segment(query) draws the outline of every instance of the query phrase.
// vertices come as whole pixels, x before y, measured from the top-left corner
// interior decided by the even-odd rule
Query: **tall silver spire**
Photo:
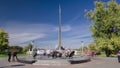
[[[62,44],[62,37],[61,26],[62,26],[61,23],[61,7],[59,3],[59,27],[58,38],[59,42],[58,45],[58,49],[61,50]]]

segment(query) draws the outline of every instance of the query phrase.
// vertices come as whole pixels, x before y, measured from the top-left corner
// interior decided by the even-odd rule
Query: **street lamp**
[[[82,55],[83,57],[83,48],[84,44],[83,41],[81,41],[82,49],[81,48]]]
[[[32,48],[32,52],[35,48],[34,43],[34,41],[31,41]]]

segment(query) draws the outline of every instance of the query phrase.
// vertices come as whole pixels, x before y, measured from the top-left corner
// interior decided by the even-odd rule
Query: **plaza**
[[[8,63],[7,58],[0,58],[0,68],[119,68],[120,67],[120,63],[118,63],[117,58],[109,57],[95,57],[91,59],[91,61],[83,63],[76,64],[64,65],[38,65],[28,64],[16,62],[9,62]]]

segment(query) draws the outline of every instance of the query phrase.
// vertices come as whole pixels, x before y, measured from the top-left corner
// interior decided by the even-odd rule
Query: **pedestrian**
[[[8,62],[11,62],[11,56],[12,54],[10,50],[8,50]]]
[[[17,61],[17,53],[15,49],[13,52],[13,58],[12,56],[13,61]]]
[[[37,51],[35,50],[33,50],[33,58],[35,59],[37,55]]]
[[[91,53],[92,58],[93,57],[95,56],[95,52],[93,50]]]
[[[49,59],[51,52],[51,50],[49,48],[47,51],[46,49],[46,54],[48,57]]]
[[[120,64],[120,52],[119,50],[117,54],[118,56],[118,61]]]

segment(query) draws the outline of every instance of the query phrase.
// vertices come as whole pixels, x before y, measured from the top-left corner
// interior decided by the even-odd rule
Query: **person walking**
[[[33,50],[33,59],[36,59],[37,54],[37,50]]]
[[[118,61],[120,64],[120,52],[119,50],[117,54],[118,56]]]
[[[47,51],[46,49],[46,54],[48,57],[48,59],[51,55],[51,50],[49,48]]]
[[[11,56],[12,54],[10,50],[8,50],[8,62],[11,62]]]
[[[17,53],[15,49],[13,52],[13,61],[17,61]]]

